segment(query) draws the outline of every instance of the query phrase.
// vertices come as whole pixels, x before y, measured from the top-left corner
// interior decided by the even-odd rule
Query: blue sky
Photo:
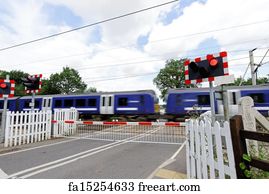
[[[55,5],[48,3],[44,3],[44,4],[42,7],[42,12],[45,12],[47,16],[48,15],[50,23],[56,25],[67,25],[73,28],[75,28],[83,25],[83,21],[81,17],[72,12],[69,8],[63,5]]]
[[[256,64],[260,61],[269,46],[269,38],[267,34],[269,27],[268,23],[269,19],[268,4],[266,0],[255,1],[251,0],[190,0],[181,0],[179,2],[110,22],[105,23],[40,42],[0,52],[0,62],[3,70],[22,70],[33,74],[42,72],[46,78],[51,74],[62,70],[66,65],[78,70],[82,77],[89,85],[103,91],[150,89],[157,90],[151,81],[159,70],[164,67],[165,61],[171,58],[179,59],[187,57],[192,58],[201,57],[207,54],[227,50],[230,72],[238,77],[243,75],[249,61],[248,51],[258,46],[254,54]],[[0,34],[1,48],[26,41],[64,31],[147,7],[166,2],[165,0],[139,0],[135,1],[129,0],[119,0],[111,1],[105,0],[93,1],[83,0],[79,1],[63,0],[45,0],[35,1],[27,0],[23,1],[17,0],[10,1],[0,0]],[[147,74],[147,76],[134,77],[98,82],[93,81],[113,77],[124,77]],[[268,65],[264,64],[259,74],[264,77],[269,72]],[[235,28],[233,26],[244,25],[243,27]],[[268,61],[267,56],[264,61]]]

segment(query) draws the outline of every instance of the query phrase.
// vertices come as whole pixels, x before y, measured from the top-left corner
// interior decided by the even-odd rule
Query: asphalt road
[[[110,178],[108,179],[117,178],[121,179],[130,178],[146,178],[159,166],[169,158],[180,148],[180,144],[146,143],[139,143],[124,141],[102,141],[86,139],[65,139],[65,141],[55,144],[47,144],[40,147],[26,150],[23,149],[17,152],[13,153],[0,154],[0,169],[7,174],[9,178],[32,178],[36,179],[41,178],[60,178],[64,179],[69,178],[73,179],[78,178]]]

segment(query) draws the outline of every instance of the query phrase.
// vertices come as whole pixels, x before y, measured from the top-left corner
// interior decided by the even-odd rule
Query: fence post
[[[253,110],[254,102],[252,98],[248,96],[246,96],[239,99],[239,110],[242,116],[243,125],[243,129],[249,131],[257,131],[256,127],[256,123],[254,111]],[[246,139],[247,148],[249,148],[252,146],[254,146],[255,152],[254,154],[257,158],[259,153],[258,149],[258,145],[257,141],[247,140]],[[245,152],[250,154],[249,150],[248,152]]]
[[[244,161],[243,160],[242,157],[244,153],[247,153],[246,142],[240,136],[240,130],[243,130],[243,125],[242,116],[240,115],[234,115],[230,120],[230,127],[232,142],[234,155],[235,161],[235,166],[236,170],[237,178],[242,179],[242,178],[246,178],[243,172],[240,168],[239,164]]]

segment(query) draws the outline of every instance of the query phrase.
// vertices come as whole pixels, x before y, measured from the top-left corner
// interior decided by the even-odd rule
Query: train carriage
[[[94,115],[147,115],[154,114],[158,113],[158,98],[153,90],[143,90],[139,91],[112,92],[103,92],[87,94],[80,94],[58,95],[37,95],[35,98],[35,110],[46,110],[65,109],[75,107],[83,117],[88,117]],[[11,111],[26,111],[31,109],[30,105],[31,101],[31,96],[25,96],[21,97],[15,97],[8,100],[8,109]],[[0,108],[3,108],[3,100],[0,100]]]
[[[173,89],[169,90],[166,99],[167,104],[166,105],[166,114],[170,115],[179,116],[184,116],[189,115],[190,111],[195,111],[199,113],[202,113],[206,111],[211,109],[210,103],[210,99],[209,88],[186,88],[182,89]],[[230,112],[231,115],[238,113],[238,105],[240,97],[249,96],[253,98],[254,102],[254,107],[265,116],[268,116],[269,108],[269,85],[260,85],[255,87],[251,86],[240,86],[242,87],[234,86],[226,87],[228,94],[228,100]],[[222,100],[218,99],[220,88],[216,86],[215,91],[216,91],[215,96],[215,111],[219,114],[223,114],[223,109]]]
[[[54,95],[37,95],[35,98],[35,110],[45,110],[66,109],[71,107],[75,107],[79,111],[80,115],[86,119],[91,118],[96,115],[102,116],[101,119],[108,119],[114,116],[133,118],[148,119],[153,120],[158,119],[160,110],[158,103],[158,98],[153,90],[142,90],[140,91],[110,92],[103,92],[87,94]],[[211,109],[210,105],[209,88],[187,88],[185,89],[170,89],[166,97],[166,112],[163,114],[170,117],[163,117],[173,121],[177,118],[188,116],[194,112],[199,114]],[[258,86],[246,86],[238,87],[234,86],[225,88],[228,92],[228,98],[230,113],[231,116],[238,112],[238,102],[240,97],[249,96],[253,98],[254,102],[254,107],[264,115],[268,117],[269,107],[269,85],[262,85]],[[30,110],[31,96],[25,96],[21,97],[8,98],[8,109],[11,111],[23,111]],[[215,110],[217,114],[223,114],[223,107],[222,102],[219,98],[218,92],[220,88],[216,87],[215,100]],[[3,99],[0,99],[0,112],[3,108]]]

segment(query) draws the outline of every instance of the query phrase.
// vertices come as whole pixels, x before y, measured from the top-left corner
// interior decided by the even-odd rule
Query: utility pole
[[[249,51],[250,65],[251,71],[252,85],[256,85],[256,75],[255,71],[254,60],[253,53],[257,48],[254,49]]]

